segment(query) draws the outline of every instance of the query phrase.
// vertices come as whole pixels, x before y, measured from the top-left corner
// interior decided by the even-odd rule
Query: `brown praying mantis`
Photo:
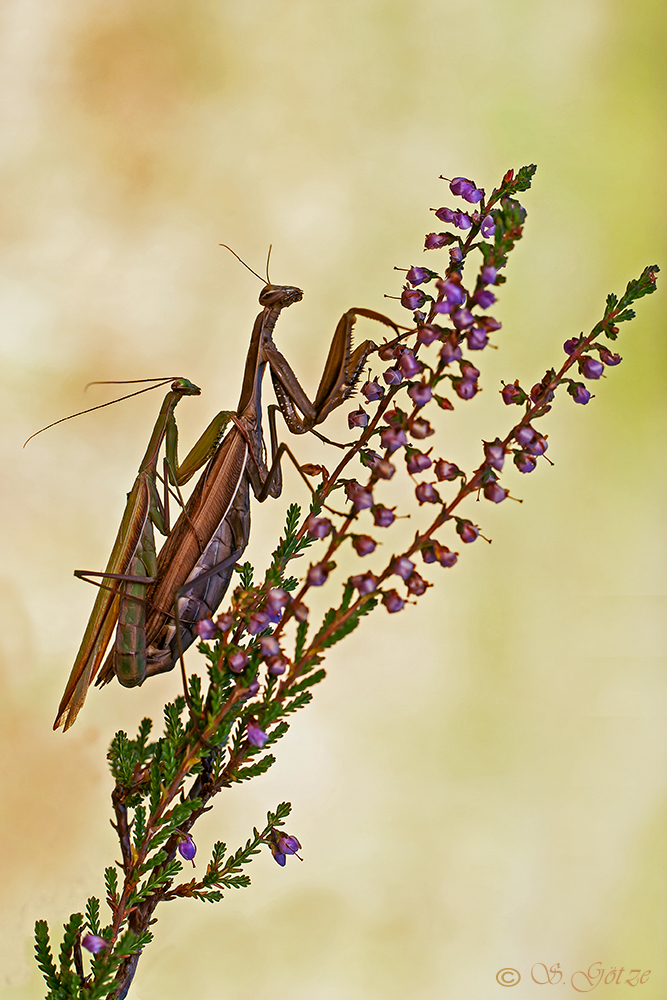
[[[103,685],[116,675],[123,686],[139,686],[147,676],[171,670],[181,654],[197,639],[196,622],[213,614],[225,595],[236,563],[247,546],[250,529],[250,487],[258,500],[279,496],[283,487],[279,460],[286,452],[299,467],[285,443],[278,445],[274,414],[279,408],[291,433],[300,434],[311,431],[350,396],[369,354],[377,346],[366,340],[352,352],[352,332],[357,315],[369,318],[399,331],[395,323],[380,313],[362,308],[349,309],[338,322],[314,402],[309,400],[288,363],[273,342],[273,331],[281,311],[303,298],[301,289],[267,282],[258,298],[262,309],[254,323],[237,412],[220,411],[180,466],[177,459],[177,429],[173,411],[181,396],[200,392],[186,380],[176,380],[166,397],[128,502],[106,572],[96,574],[77,572],[80,577],[95,575],[112,581],[101,587],[53,725],[67,730],[76,719],[93,679]],[[204,465],[204,471],[171,532],[165,522],[165,506],[160,503],[156,487],[158,452],[166,438],[165,490],[169,481],[178,489]],[[268,469],[262,425],[262,381],[268,363],[278,405],[268,408],[272,461]],[[156,560],[152,524],[169,535]],[[118,638],[100,671],[100,666],[115,627]]]

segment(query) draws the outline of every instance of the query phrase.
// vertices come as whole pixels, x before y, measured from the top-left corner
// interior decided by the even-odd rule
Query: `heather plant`
[[[312,689],[326,677],[323,662],[329,649],[354,632],[362,619],[380,606],[391,615],[405,610],[435,584],[429,577],[455,565],[463,548],[480,538],[480,527],[467,515],[464,500],[481,497],[497,505],[510,497],[500,478],[507,459],[523,474],[532,473],[545,455],[549,443],[540,423],[563,388],[575,404],[587,405],[592,397],[590,386],[622,361],[613,348],[621,323],[633,318],[632,302],[655,290],[658,267],[648,266],[620,297],[609,294],[602,317],[589,333],[570,337],[564,344],[565,360],[528,388],[515,381],[500,388],[502,401],[514,415],[492,440],[482,442],[479,466],[466,473],[438,445],[438,432],[426,415],[467,403],[479,392],[481,352],[496,339],[502,325],[491,314],[510,253],[522,236],[526,213],[516,196],[530,189],[535,166],[508,173],[488,197],[467,177],[447,181],[458,206],[437,208],[434,215],[450,229],[425,236],[425,251],[445,251],[432,267],[412,265],[406,272],[399,303],[412,315],[409,325],[396,324],[397,334],[375,348],[356,408],[347,414],[351,440],[332,471],[323,465],[302,465],[314,488],[308,511],[290,504],[284,529],[260,581],[249,562],[238,567],[238,582],[225,612],[199,623],[200,651],[206,662],[206,681],[191,673],[182,694],[165,706],[162,734],[152,740],[153,720],[144,718],[135,737],[121,731],[114,736],[107,756],[114,784],[111,804],[123,862],[105,870],[107,916],[101,917],[101,901],[94,896],[65,924],[57,960],[52,954],[46,921],[36,923],[36,955],[51,998],[125,998],[143,951],[152,939],[158,904],[184,898],[218,903],[226,891],[250,885],[246,867],[264,847],[281,867],[302,849],[296,835],[285,829],[291,805],[282,802],[242,846],[230,853],[224,843],[214,843],[209,862],[190,873],[185,866],[198,856],[193,827],[222,790],[266,772],[275,761],[272,749],[287,732],[291,715],[312,701]],[[399,510],[392,502],[392,480],[402,466],[414,485],[414,510]],[[391,526],[408,512],[419,526],[403,551],[391,551]],[[341,581],[336,573],[336,559],[343,546],[351,547],[360,561],[358,572]],[[327,587],[334,597],[324,616],[311,613],[313,589]]]

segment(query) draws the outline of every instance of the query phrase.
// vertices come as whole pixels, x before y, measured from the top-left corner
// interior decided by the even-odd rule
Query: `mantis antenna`
[[[81,415],[97,410],[143,393],[175,381],[175,376],[160,380],[151,379],[137,380],[101,381],[88,382],[85,387],[84,392],[90,385],[103,384],[136,384],[146,382],[155,382],[156,384],[99,405],[78,412],[59,419],[42,428],[30,436],[23,445],[24,449],[28,442],[39,434],[48,429],[60,423]]]
[[[223,247],[231,253],[233,253],[237,260],[253,274],[261,281],[264,281],[264,278],[250,267],[250,264],[246,264],[242,257],[237,254],[236,250],[234,250],[225,243],[220,243],[217,245]],[[269,245],[269,253],[266,259],[266,284],[270,286],[269,275],[269,259],[271,256],[271,248]]]

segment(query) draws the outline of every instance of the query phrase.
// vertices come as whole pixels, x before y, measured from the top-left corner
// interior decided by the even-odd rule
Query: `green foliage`
[[[537,165],[533,164],[519,169],[513,181],[509,181],[504,189],[504,193],[510,195],[528,190],[531,186],[533,178],[537,169]]]
[[[95,897],[89,897],[86,904],[85,919],[86,924],[92,934],[100,935],[100,925],[99,921],[100,913],[100,900]]]
[[[134,813],[133,836],[134,847],[138,849],[144,837],[146,828],[146,810],[144,806],[138,805],[135,809]]]
[[[104,872],[106,892],[107,894],[107,902],[112,909],[117,905],[119,900],[118,889],[118,874],[116,869],[112,867],[107,867]]]
[[[237,565],[235,568],[240,576],[240,585],[243,590],[248,590],[252,587],[254,572],[254,570],[250,562],[247,561],[241,565]]]
[[[259,775],[266,772],[275,762],[275,756],[268,754],[248,767],[244,768],[239,768],[234,774],[234,781],[240,782]]]
[[[122,786],[130,786],[138,756],[134,753],[132,744],[123,730],[117,732],[113,738],[107,755],[112,775],[118,784]]]
[[[166,864],[158,871],[153,870],[150,875],[132,894],[130,898],[129,905],[133,907],[144,901],[152,896],[178,875],[182,868],[182,863],[175,859]]]
[[[309,624],[307,620],[298,623],[296,634],[295,652],[294,656],[295,662],[299,662],[303,655]]]
[[[298,693],[308,687],[314,686],[322,681],[326,675],[326,671],[323,669],[308,674],[290,687],[289,692],[290,695]]]
[[[37,964],[44,977],[47,987],[52,991],[56,990],[58,986],[58,979],[57,970],[53,958],[51,950],[48,923],[44,920],[37,920],[35,924],[35,952]]]
[[[84,916],[80,913],[75,913],[70,916],[69,921],[63,926],[63,938],[61,944],[59,955],[60,969],[61,973],[71,968],[74,946],[81,928],[84,922]]]

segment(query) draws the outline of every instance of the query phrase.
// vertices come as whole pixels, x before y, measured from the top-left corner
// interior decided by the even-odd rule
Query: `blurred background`
[[[303,287],[304,301],[281,317],[276,339],[313,397],[336,321],[352,305],[400,314],[398,267],[424,262],[423,235],[435,227],[429,209],[454,202],[438,174],[469,176],[489,191],[509,167],[538,163],[524,238],[512,257],[497,309],[500,350],[483,354],[482,394],[450,415],[441,452],[463,466],[478,460],[480,441],[505,432],[515,414],[501,406],[500,378],[531,384],[562,359],[562,341],[594,325],[609,290],[619,291],[649,263],[664,264],[667,12],[660,2],[624,0],[378,0],[129,1],[5,0],[0,13],[2,138],[0,311],[3,382],[0,617],[2,788],[0,998],[22,1000],[45,995],[31,957],[33,920],[46,917],[54,930],[102,886],[102,869],[118,856],[109,818],[105,749],[116,728],[131,730],[178,691],[177,676],[157,678],[138,691],[93,690],[73,731],[53,734],[52,721],[95,595],[71,571],[103,568],[163,391],[60,425],[21,449],[25,438],[47,422],[111,397],[87,381],[184,375],[204,390],[179,408],[182,447],[187,448],[218,409],[235,407],[260,285],[218,243],[228,243],[260,273],[272,242],[271,280]],[[431,575],[436,586],[416,606],[390,618],[382,608],[328,658],[328,678],[285,738],[271,773],[224,795],[198,828],[199,871],[214,839],[236,847],[280,800],[295,805],[287,828],[302,841],[304,860],[279,869],[266,852],[250,868],[253,884],[213,907],[183,900],[163,912],[132,989],[134,999],[430,1000],[444,996],[475,1000],[503,993],[494,976],[506,965],[522,972],[512,997],[541,996],[529,972],[535,963],[560,964],[566,976],[587,967],[653,969],[641,997],[664,998],[665,874],[665,381],[664,292],[642,301],[618,343],[625,362],[593,387],[597,398],[586,408],[563,396],[539,429],[549,433],[549,458],[531,477],[509,472],[506,482],[524,504],[468,504],[467,512],[494,543],[466,547],[456,568]],[[306,498],[289,473],[284,498],[255,507],[251,555],[261,567],[291,498]],[[316,442],[298,440],[303,461],[317,461]]]

